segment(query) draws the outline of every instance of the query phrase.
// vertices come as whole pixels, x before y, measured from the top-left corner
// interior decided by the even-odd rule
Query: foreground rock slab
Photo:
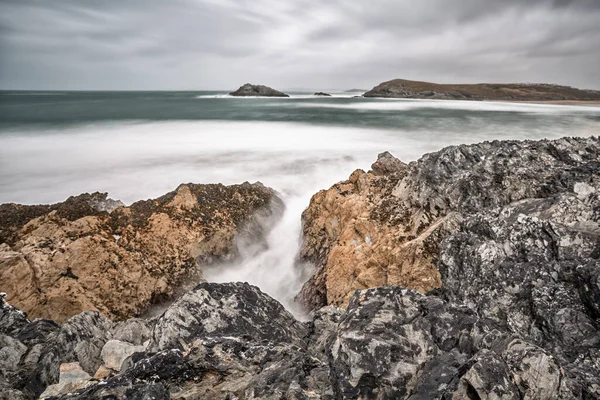
[[[476,288],[485,293],[487,314],[478,305],[452,300],[458,295],[455,289],[427,295],[403,287],[391,286],[356,291],[345,310],[329,306],[315,312],[311,321],[303,323],[297,321],[277,302],[254,287],[243,283],[215,284],[204,283],[193,289],[160,316],[144,322],[136,320],[134,325],[153,331],[147,349],[130,354],[122,363],[120,370],[108,373],[106,354],[113,349],[123,323],[113,324],[90,311],[74,317],[61,327],[43,331],[32,342],[30,333],[37,321],[30,322],[5,337],[3,347],[17,356],[0,365],[0,391],[18,399],[34,399],[42,392],[50,399],[253,399],[395,399],[415,400],[436,399],[537,399],[541,400],[594,399],[600,396],[599,331],[592,304],[583,298],[577,301],[578,288],[567,281],[556,283],[570,300],[565,308],[562,297],[549,298],[530,309],[519,306],[519,293],[499,291],[482,283],[490,271],[478,269],[476,260],[471,272]],[[583,313],[570,329],[575,334],[584,333],[588,340],[574,341],[559,329],[562,319],[553,314],[558,307]],[[529,276],[521,284],[529,286],[545,275],[545,269],[528,263]],[[450,282],[460,278],[462,271],[449,269],[442,277]],[[597,281],[589,280],[584,283],[593,291],[598,289]],[[498,318],[509,312],[523,320]],[[450,239],[442,252],[452,251],[454,242]],[[2,302],[7,313],[19,312]],[[560,272],[568,272],[568,265],[558,264]],[[95,378],[90,378],[89,369],[97,367]],[[506,264],[498,263],[495,270],[503,270]],[[536,313],[536,319],[527,319],[528,313]],[[102,352],[89,351],[101,347]]]
[[[0,244],[0,291],[7,292],[7,300],[32,316],[51,319],[61,322],[84,310],[98,311],[114,319],[122,319],[141,314],[151,305],[172,296],[184,282],[199,282],[202,278],[202,265],[234,259],[237,254],[236,240],[246,237],[260,244],[267,229],[262,221],[276,218],[281,215],[283,204],[274,191],[258,183],[231,186],[186,184],[181,185],[174,191],[155,199],[139,201],[127,207],[107,198],[106,194],[79,195],[53,206],[26,206],[14,204],[0,205],[0,231],[5,242]]]

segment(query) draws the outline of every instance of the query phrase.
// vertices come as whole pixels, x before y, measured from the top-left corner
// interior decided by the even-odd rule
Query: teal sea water
[[[291,92],[291,98],[238,98],[227,96],[227,92],[209,91],[197,92],[23,92],[0,91],[0,123],[2,127],[26,124],[70,124],[109,121],[159,121],[182,120],[194,121],[209,120],[232,121],[295,122],[334,126],[368,127],[386,129],[412,129],[421,131],[448,125],[452,127],[462,125],[462,129],[477,130],[484,126],[515,125],[520,128],[537,129],[583,121],[600,122],[600,111],[593,107],[479,102],[352,98],[353,94],[342,93],[329,97],[314,96],[309,93]]]
[[[69,196],[84,192],[103,191],[127,203],[164,194],[185,182],[233,184],[248,181],[260,181],[277,190],[288,207],[282,219],[271,229],[268,250],[257,253],[248,248],[246,260],[236,265],[205,273],[208,279],[218,281],[244,280],[256,284],[291,308],[291,300],[305,276],[295,263],[300,234],[300,215],[314,193],[346,178],[356,168],[368,169],[379,153],[386,150],[407,162],[448,145],[506,139],[534,139],[600,135],[600,107],[546,105],[518,103],[377,99],[355,98],[349,93],[332,93],[334,97],[317,97],[309,93],[290,92],[291,98],[232,98],[225,92],[11,92],[0,92],[0,202],[45,203],[62,201]]]

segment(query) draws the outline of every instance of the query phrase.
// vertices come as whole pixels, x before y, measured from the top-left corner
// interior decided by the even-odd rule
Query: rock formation
[[[333,304],[346,298],[331,282],[336,279],[349,290],[361,275],[360,285],[387,275],[405,283],[355,290],[344,308],[329,305],[316,309],[308,322],[297,321],[278,302],[247,283],[200,283],[182,296],[157,317],[116,322],[95,311],[83,311],[60,324],[46,319],[33,320],[0,297],[0,399],[30,400],[40,397],[55,400],[146,399],[257,399],[458,400],[491,399],[581,400],[600,399],[600,139],[592,137],[537,141],[487,142],[475,145],[449,147],[407,165],[383,152],[369,172],[356,171],[350,179],[316,195],[305,215],[307,238],[303,256],[322,261],[319,278],[307,283],[315,305],[335,295]],[[356,265],[347,278],[332,276],[330,260],[343,260]],[[431,267],[438,284],[430,291],[423,286],[432,280],[412,279],[411,270],[421,273]],[[408,255],[407,269],[395,267]],[[14,232],[19,240],[29,223]],[[111,216],[123,208],[94,217]],[[413,284],[419,291],[404,287]]]
[[[565,138],[561,140],[488,142],[472,145],[453,146],[425,156],[407,166],[387,153],[382,153],[370,172],[356,171],[348,179],[314,195],[303,217],[304,241],[300,257],[316,265],[317,271],[304,286],[298,298],[312,310],[328,304],[345,305],[355,290],[384,285],[402,285],[424,293],[443,285],[437,265],[441,240],[458,230],[462,219],[479,211],[507,205],[525,199],[550,198],[567,193],[574,195],[575,191],[594,192],[600,181],[600,141],[596,138]]]
[[[92,310],[117,320],[141,314],[152,304],[171,297],[184,282],[197,282],[202,279],[201,265],[233,259],[237,254],[236,241],[246,236],[258,242],[264,236],[262,219],[280,215],[283,205],[272,190],[259,183],[245,184],[232,186],[183,184],[177,190],[155,199],[136,202],[127,208],[109,199],[106,194],[86,194],[70,198],[63,203],[47,206],[29,206],[6,204],[0,206],[0,221],[2,240],[0,247],[0,290],[8,293],[7,300],[34,317],[48,318],[61,322],[83,310]]]
[[[232,96],[242,97],[247,96],[270,97],[289,97],[289,95],[266,86],[262,85],[254,85],[247,82],[235,91],[228,94]]]
[[[517,101],[600,101],[600,91],[578,89],[566,86],[546,84],[441,84],[400,79],[395,79],[380,84],[363,94],[364,97],[403,98],[461,100],[494,100]]]
[[[331,94],[330,94],[323,92],[318,92],[314,93],[314,96],[320,96],[331,97]]]

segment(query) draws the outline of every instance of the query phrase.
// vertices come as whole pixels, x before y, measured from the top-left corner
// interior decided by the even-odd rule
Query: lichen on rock
[[[310,309],[316,309],[327,304],[346,305],[354,290],[384,285],[402,285],[424,293],[443,286],[438,267],[440,244],[443,239],[458,231],[462,220],[483,210],[500,207],[526,199],[544,199],[571,192],[581,197],[596,191],[600,181],[600,143],[597,137],[533,141],[496,141],[448,147],[438,152],[427,154],[417,161],[406,165],[387,153],[382,153],[369,172],[356,170],[348,180],[315,194],[303,215],[303,243],[300,254],[301,260],[315,265],[315,272],[297,298]],[[574,223],[584,226],[593,218],[589,210]]]
[[[174,191],[155,199],[139,201],[129,206],[112,207],[117,203],[106,198],[106,194],[82,195],[52,206],[28,206],[5,204],[0,207],[1,224],[5,242],[0,245],[0,290],[7,292],[7,300],[32,316],[62,321],[84,310],[94,310],[116,319],[121,319],[142,314],[150,305],[171,297],[184,284],[196,283],[202,280],[202,265],[236,259],[237,251],[236,240],[249,235],[256,242],[264,241],[266,227],[261,222],[264,217],[277,218],[282,212],[283,204],[274,191],[258,183],[228,186],[214,185],[182,184]]]

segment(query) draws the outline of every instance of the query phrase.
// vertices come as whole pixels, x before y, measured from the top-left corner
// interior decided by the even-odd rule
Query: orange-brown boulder
[[[237,256],[236,239],[241,235],[260,241],[264,233],[264,217],[275,217],[280,214],[283,204],[273,191],[259,183],[228,186],[215,185],[182,184],[174,191],[155,199],[139,201],[127,207],[101,193],[86,194],[70,198],[63,203],[45,206],[29,206],[6,204],[0,206],[0,291],[7,292],[7,300],[32,316],[62,321],[84,310],[98,311],[113,319],[121,319],[142,314],[150,305],[173,296],[181,286],[194,284],[202,280],[202,265],[231,260]]]

